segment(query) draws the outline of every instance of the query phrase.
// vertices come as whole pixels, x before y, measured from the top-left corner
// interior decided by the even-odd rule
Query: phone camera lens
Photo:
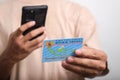
[[[34,10],[29,11],[32,13],[34,13]]]

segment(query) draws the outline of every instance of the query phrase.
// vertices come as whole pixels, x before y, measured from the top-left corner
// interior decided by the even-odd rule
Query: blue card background
[[[69,56],[75,56],[74,51],[77,49],[82,48],[83,38],[73,38],[69,39],[65,39],[51,40],[45,40],[44,42],[43,53],[42,58],[42,62],[51,62],[56,61],[67,60],[65,59]]]

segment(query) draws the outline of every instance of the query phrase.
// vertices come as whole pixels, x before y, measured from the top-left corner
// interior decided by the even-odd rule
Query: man
[[[106,54],[102,51],[100,50],[96,31],[96,24],[95,20],[88,10],[85,8],[79,5],[66,0],[10,0],[0,5],[0,80],[5,80],[9,79],[14,80],[84,80],[85,77],[91,78],[102,75],[108,71],[107,66],[107,58]],[[45,38],[50,39],[70,38],[74,38],[72,37],[83,37],[84,39],[83,48],[75,51],[76,56],[74,57],[68,57],[66,61],[59,62],[43,63],[41,61],[42,49],[42,45]],[[45,28],[43,27],[39,28],[28,33],[27,35],[23,36],[22,33],[26,30],[36,24],[35,23],[34,21],[29,22],[21,26],[20,24],[21,22],[21,10],[23,6],[34,5],[41,5],[44,4],[48,5],[48,12],[46,20],[46,24]],[[44,32],[45,33],[41,36],[31,41],[28,40],[42,32]]]

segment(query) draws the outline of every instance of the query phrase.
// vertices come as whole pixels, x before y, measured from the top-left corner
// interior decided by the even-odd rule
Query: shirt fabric
[[[7,45],[9,38],[10,34],[20,27],[21,19],[22,7],[25,6],[41,5],[45,4],[48,5],[48,11],[46,19],[46,25],[47,39],[57,39],[66,38],[83,37],[84,39],[84,44],[92,48],[99,49],[98,40],[96,30],[96,23],[94,18],[91,14],[88,9],[76,3],[74,3],[68,0],[10,0],[1,4],[0,5],[0,55],[4,51]],[[41,58],[42,52],[42,48],[39,48],[31,53],[28,57],[21,61],[16,64],[12,70],[11,76],[11,80],[84,80],[84,77],[81,76],[65,69],[61,66],[61,61],[55,62],[46,63],[42,63],[42,56]]]

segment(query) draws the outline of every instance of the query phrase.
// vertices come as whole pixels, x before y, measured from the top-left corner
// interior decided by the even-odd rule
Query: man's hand
[[[93,49],[85,46],[81,49],[79,49],[75,51],[76,56],[74,57],[68,57],[67,60],[62,62],[62,66],[66,69],[81,75],[85,77],[87,77],[92,78],[101,74],[101,72],[105,70],[106,68],[107,57],[105,53],[99,50]]]
[[[44,38],[45,40],[46,34],[45,29],[44,27],[38,28],[30,32],[24,36],[23,33],[25,31],[36,24],[34,23],[36,22],[32,21],[30,22],[29,22],[25,24],[20,27],[14,32],[11,34],[8,44],[7,48],[5,49],[0,57],[0,80],[5,80],[9,79],[9,78],[11,71],[12,67],[13,69],[14,64],[25,58],[34,50],[42,46],[43,42]],[[42,35],[32,40],[31,39],[35,37],[39,34],[42,33],[43,33]]]
[[[36,22],[33,21],[29,22],[23,25],[16,30],[18,31],[15,31],[15,32],[11,34],[10,39],[8,43],[8,45],[5,51],[6,51],[6,55],[9,59],[10,60],[16,63],[17,62],[25,58],[34,50],[42,46],[43,42],[43,40],[44,40],[46,36],[45,29],[44,27],[38,28],[30,32],[24,36],[23,33],[25,31],[29,28],[35,25],[35,23]],[[44,34],[32,40],[29,40],[41,33],[43,33],[44,31]]]

